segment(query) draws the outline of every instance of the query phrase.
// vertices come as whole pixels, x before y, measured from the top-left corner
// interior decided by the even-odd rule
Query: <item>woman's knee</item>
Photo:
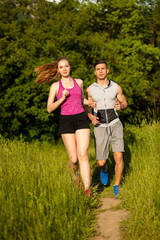
[[[78,164],[78,160],[77,156],[73,157],[69,157],[69,161],[71,165],[77,165]]]
[[[88,161],[88,153],[86,152],[80,152],[78,155],[78,159],[81,161]]]

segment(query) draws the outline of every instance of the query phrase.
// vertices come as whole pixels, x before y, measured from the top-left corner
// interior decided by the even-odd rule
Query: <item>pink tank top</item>
[[[73,79],[74,85],[74,87],[70,89],[68,89],[66,90],[70,93],[61,105],[61,115],[73,115],[78,114],[84,112],[84,110],[82,104],[82,94],[81,89],[77,83],[75,79]],[[62,91],[65,89],[62,84],[61,79],[59,82],[59,88],[57,96],[57,99],[60,99],[62,96]]]

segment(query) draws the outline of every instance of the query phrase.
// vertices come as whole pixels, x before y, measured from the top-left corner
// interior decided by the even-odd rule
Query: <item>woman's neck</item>
[[[61,81],[64,82],[68,83],[72,80],[70,76],[68,77],[63,77],[62,76]]]
[[[67,78],[63,77],[61,79],[62,85],[63,83],[64,88],[69,88],[67,89],[72,88],[74,87],[74,82],[72,78],[70,77],[65,77]]]

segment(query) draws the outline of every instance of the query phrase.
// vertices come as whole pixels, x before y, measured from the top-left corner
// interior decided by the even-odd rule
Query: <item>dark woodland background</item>
[[[96,61],[102,59],[107,61],[110,71],[108,78],[116,82],[121,86],[129,104],[128,108],[124,111],[119,111],[120,118],[125,126],[126,123],[135,124],[139,124],[143,121],[150,123],[159,120],[160,102],[159,103],[160,87],[160,0],[154,0],[147,1],[143,0],[97,0],[97,2],[72,0],[62,0],[58,3],[41,0],[1,0],[0,5],[0,54],[1,58],[0,71],[0,133],[4,138],[17,139],[21,138],[26,141],[38,139],[42,141],[55,141],[59,139],[58,124],[59,109],[51,114],[47,113],[46,106],[50,85],[36,84],[34,69],[37,66],[55,61],[58,58],[64,56],[70,60],[72,68],[72,77],[84,79],[84,90],[95,81],[94,70],[93,66]]]

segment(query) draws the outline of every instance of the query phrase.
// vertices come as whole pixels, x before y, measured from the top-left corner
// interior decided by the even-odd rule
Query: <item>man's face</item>
[[[94,72],[97,77],[97,79],[102,80],[104,80],[106,78],[108,71],[108,70],[105,63],[101,63],[101,64],[96,65],[95,70],[95,72]]]

